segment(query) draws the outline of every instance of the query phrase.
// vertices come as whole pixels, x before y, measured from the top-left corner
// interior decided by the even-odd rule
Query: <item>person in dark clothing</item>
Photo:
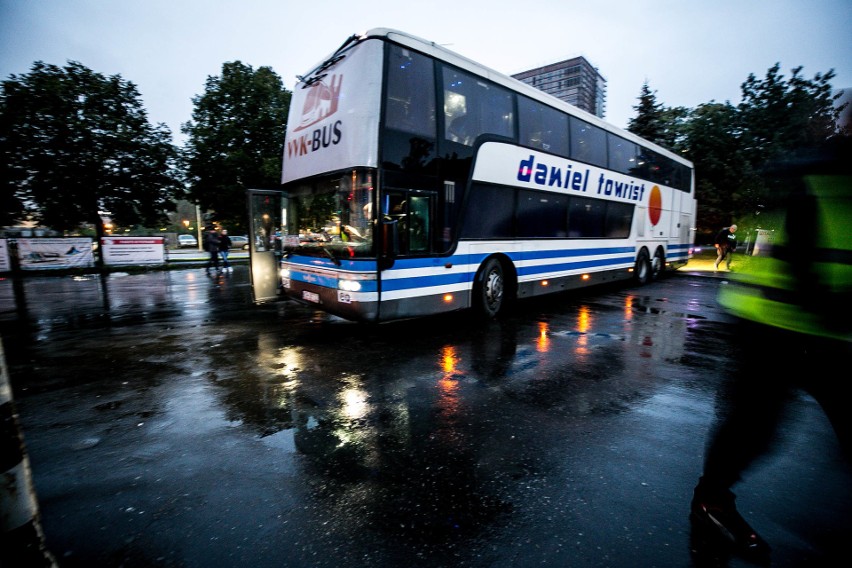
[[[230,248],[233,245],[226,229],[222,229],[220,235],[218,250],[223,262],[223,272],[232,272],[233,270],[228,259]]]
[[[839,446],[838,458],[852,461],[852,415],[849,411],[848,384],[841,375],[852,355],[852,320],[847,315],[852,285],[852,273],[847,269],[852,247],[846,229],[852,222],[852,138],[838,137],[817,148],[805,148],[768,168],[775,204],[765,215],[775,227],[773,246],[764,254],[751,258],[726,286],[720,286],[718,301],[733,317],[735,336],[727,353],[729,370],[718,394],[714,425],[707,440],[704,463],[690,506],[694,566],[726,566],[732,553],[764,565],[770,564],[770,546],[737,510],[734,488],[745,480],[752,467],[763,458],[772,456],[789,428],[805,393],[819,404],[836,435]],[[847,535],[827,535],[824,544],[842,555],[848,547]],[[791,496],[803,480],[789,479]],[[786,508],[791,506],[782,494],[776,500]]]
[[[729,227],[725,227],[718,232],[713,243],[717,250],[717,258],[715,262],[715,269],[717,271],[722,260],[726,260],[726,268],[730,270],[732,255],[736,247],[736,238],[735,233],[738,226],[734,224]]]
[[[216,272],[220,272],[219,259],[220,253],[219,249],[220,245],[220,233],[212,226],[208,226],[205,230],[203,237],[203,249],[208,252],[209,258],[206,267],[206,272],[209,274],[211,267],[215,268]]]

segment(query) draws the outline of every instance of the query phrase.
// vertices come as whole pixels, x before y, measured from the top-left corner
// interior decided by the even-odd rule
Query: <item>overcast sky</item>
[[[178,143],[183,141],[179,125],[191,119],[192,97],[203,93],[206,77],[220,75],[223,63],[238,60],[253,67],[270,66],[292,91],[296,79],[351,34],[375,27],[395,28],[435,42],[498,71],[511,74],[582,54],[607,79],[606,121],[625,128],[646,79],[663,105],[693,107],[710,101],[739,103],[741,85],[751,72],[761,79],[776,61],[787,78],[792,68],[802,66],[806,78],[835,69],[834,88],[852,88],[852,0],[463,0],[423,2],[376,0],[21,0],[0,0],[0,79],[29,72],[35,60],[62,66],[74,60],[103,75],[118,74],[137,85],[152,123],[166,122]]]

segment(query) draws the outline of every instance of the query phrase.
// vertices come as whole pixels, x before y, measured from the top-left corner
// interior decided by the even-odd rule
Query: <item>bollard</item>
[[[39,567],[56,568],[56,562],[45,546],[43,532],[40,524],[37,501],[31,476],[31,472],[13,400],[2,342],[0,339],[0,568],[35,568]]]

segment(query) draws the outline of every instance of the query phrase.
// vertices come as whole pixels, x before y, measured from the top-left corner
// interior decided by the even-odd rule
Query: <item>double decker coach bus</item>
[[[299,80],[294,89],[283,155],[279,293],[352,321],[385,321],[471,308],[492,318],[514,300],[631,277],[643,284],[670,268],[686,264],[692,253],[696,205],[691,162],[514,79],[487,68],[431,42],[392,29],[375,29],[352,37]],[[255,216],[264,238],[270,233]]]

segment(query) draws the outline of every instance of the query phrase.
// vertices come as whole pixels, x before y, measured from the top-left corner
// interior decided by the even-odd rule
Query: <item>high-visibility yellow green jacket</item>
[[[792,188],[783,208],[776,212],[774,241],[741,264],[742,270],[734,275],[730,283],[720,289],[719,302],[732,314],[750,321],[809,335],[852,341],[852,158],[845,144],[842,150],[831,155],[831,160],[801,165],[788,171]]]

